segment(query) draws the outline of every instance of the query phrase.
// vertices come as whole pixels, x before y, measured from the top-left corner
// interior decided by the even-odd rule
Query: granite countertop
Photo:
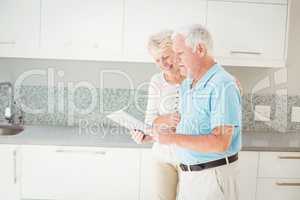
[[[67,146],[80,146],[103,147],[132,148],[151,148],[152,145],[138,145],[132,140],[128,131],[122,128],[96,127],[89,132],[82,130],[77,127],[68,127],[46,126],[26,126],[23,132],[14,136],[0,136],[0,144],[30,145],[44,145]],[[242,143],[242,150],[247,151],[272,151],[295,152],[300,152],[300,133],[281,133],[259,132],[243,132]]]

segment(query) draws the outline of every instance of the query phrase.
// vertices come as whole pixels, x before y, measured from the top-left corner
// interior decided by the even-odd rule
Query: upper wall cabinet
[[[287,43],[288,0],[175,0],[111,0],[107,1],[101,0],[0,0],[0,57],[18,57],[64,59],[85,60],[114,61],[149,62],[154,62],[147,50],[147,43],[150,35],[165,29],[172,29],[197,23],[206,25],[212,34],[214,42],[214,53],[217,59],[222,65],[231,66],[278,67],[285,66]]]
[[[0,0],[0,57],[29,57],[34,56],[38,49],[39,35],[40,9],[40,0]]]
[[[84,1],[80,0],[43,0],[41,7],[41,49],[43,53],[42,57],[50,58],[67,59],[107,60],[119,60],[122,52],[122,33],[123,11],[123,0],[108,0],[110,1],[88,0]]]
[[[175,2],[174,0],[143,0],[145,1],[137,0],[126,0],[125,7],[125,11],[124,54],[125,58],[129,61],[154,62],[149,55],[147,48],[147,44],[149,36],[154,33],[159,31],[196,23],[205,24],[207,1],[203,0],[179,0]]]
[[[281,67],[285,66],[285,58],[287,23],[287,1],[276,1],[272,4],[262,3],[253,3],[238,1],[237,0],[232,2],[216,1],[209,1],[208,6],[207,25],[212,34],[214,41],[214,53],[220,63],[224,65],[240,66],[275,67]]]

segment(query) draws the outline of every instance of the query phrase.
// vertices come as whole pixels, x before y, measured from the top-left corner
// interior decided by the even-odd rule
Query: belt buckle
[[[229,165],[230,163],[228,157],[228,156],[225,157],[226,163],[226,165]]]
[[[186,165],[182,164],[181,166],[183,167],[179,167],[183,170],[181,171],[186,171],[187,172],[192,171],[190,169],[190,165]]]

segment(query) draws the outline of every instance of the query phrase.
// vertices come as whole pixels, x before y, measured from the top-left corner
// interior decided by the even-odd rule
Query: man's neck
[[[216,62],[211,58],[206,58],[208,59],[203,60],[202,65],[198,67],[198,72],[197,70],[193,76],[193,79],[196,80],[200,80],[206,73],[208,71],[214,66]]]
[[[205,59],[204,59],[201,66],[198,67],[198,71],[196,71],[196,72],[193,76],[193,80],[192,87],[205,75],[207,71],[208,71],[214,66],[216,62],[211,58],[210,57]]]

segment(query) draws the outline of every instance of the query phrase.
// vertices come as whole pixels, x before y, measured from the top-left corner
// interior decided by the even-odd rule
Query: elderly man
[[[181,120],[177,127],[176,134],[155,134],[154,137],[158,142],[176,146],[176,155],[180,163],[179,188],[179,193],[178,195],[180,200],[238,200],[237,167],[238,153],[241,148],[241,100],[240,93],[235,80],[231,75],[224,70],[220,64],[216,63],[212,53],[212,39],[210,33],[202,25],[194,25],[174,34],[174,41],[173,48],[177,55],[181,66],[186,68],[189,76],[180,86],[180,110]]]

